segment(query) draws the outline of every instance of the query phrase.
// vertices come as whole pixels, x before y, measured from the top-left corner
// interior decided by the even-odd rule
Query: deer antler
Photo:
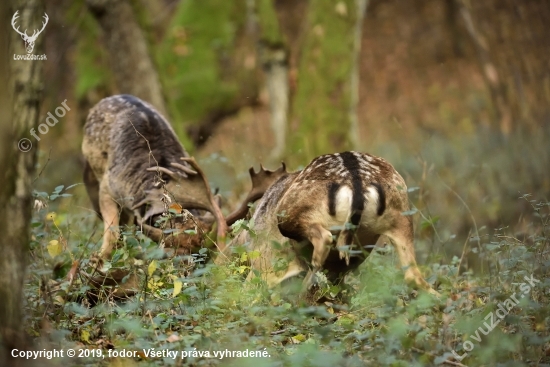
[[[252,188],[239,208],[226,217],[226,222],[228,226],[232,225],[236,221],[245,217],[248,213],[249,209],[248,204],[261,198],[270,186],[277,180],[288,173],[286,170],[286,166],[283,161],[281,167],[274,171],[267,170],[260,164],[260,170],[256,173],[253,167],[248,170],[252,181]]]
[[[45,28],[48,22],[49,18],[45,12],[43,18],[46,20],[42,23],[42,27],[39,31],[35,30],[34,29],[32,36],[28,36],[26,32],[28,32],[26,28],[24,32],[19,31],[19,27],[18,25],[16,29],[16,20],[19,16],[17,10],[16,12],[12,18],[12,20],[11,24],[14,30],[19,34],[25,38],[31,40],[35,40],[38,36]]]
[[[46,21],[42,23],[43,25],[39,32],[35,30],[30,38],[36,39],[40,33],[44,30],[48,22],[49,18],[46,13],[45,13],[43,17],[45,20]]]
[[[203,171],[197,163],[193,157],[182,157],[181,160],[188,163],[191,167],[197,174],[190,177],[189,180],[202,180],[206,189],[206,194],[211,207],[209,210],[213,215],[216,219],[217,225],[217,245],[219,250],[222,251],[225,247],[225,240],[228,229],[226,222],[219,206],[216,199],[212,193],[209,183]]]
[[[19,34],[24,37],[28,37],[28,35],[26,33],[26,28],[24,33],[23,33],[19,31],[19,25],[16,29],[16,19],[19,17],[18,12],[17,10],[16,13],[13,15],[11,24],[14,30]]]

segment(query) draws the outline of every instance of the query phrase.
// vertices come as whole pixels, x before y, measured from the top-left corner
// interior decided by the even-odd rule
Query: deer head
[[[209,232],[215,222],[215,217],[209,212],[198,215],[187,210],[176,204],[170,206],[171,211],[175,210],[180,216],[171,219],[165,224],[166,228],[171,230],[171,234],[165,234],[163,230],[143,222],[142,227],[144,234],[159,244],[164,239],[165,248],[173,249],[177,255],[187,255],[198,252],[203,244],[203,234]],[[154,215],[148,223],[154,223],[161,219],[162,215]],[[221,196],[215,194],[214,199],[216,200],[217,206],[221,208]]]
[[[207,231],[211,228],[215,218],[212,214],[208,213],[205,216],[195,217],[195,221],[189,220],[183,221],[179,218],[172,225],[172,229],[176,229],[176,233],[166,236],[162,230],[146,223],[146,219],[151,218],[156,218],[161,211],[162,213],[165,209],[160,198],[161,192],[156,193],[157,200],[153,200],[149,197],[145,199],[149,204],[149,209],[140,221],[145,234],[149,237],[158,242],[164,239],[167,247],[181,248],[192,251],[200,245],[197,240],[200,236],[186,234],[183,230],[198,227],[200,231]],[[260,199],[271,185],[280,178],[288,174],[285,164],[283,162],[281,166],[275,171],[267,170],[260,164],[260,169],[257,173],[252,166],[249,170],[252,186],[250,191],[239,207],[227,217],[225,221],[228,227],[238,220],[245,218],[249,211],[249,204],[254,202]],[[177,186],[178,179],[185,175],[185,177],[197,175],[197,172],[177,163],[172,163],[173,170],[163,167],[152,167],[147,170],[150,171],[161,172],[168,175],[173,178]],[[220,198],[216,195],[214,198],[218,207],[221,207]],[[135,205],[136,209],[145,203],[141,202]],[[197,171],[202,172],[198,167],[193,166]],[[202,176],[202,181],[206,183],[206,179]],[[151,191],[150,194],[155,195]]]
[[[170,176],[171,180],[166,183],[165,188],[167,192],[173,195],[179,205],[184,208],[208,210],[213,215],[217,223],[217,228],[218,244],[221,250],[225,245],[225,238],[227,231],[227,227],[226,222],[220,208],[218,201],[211,192],[210,186],[204,173],[193,157],[183,157],[181,159],[192,167],[191,169],[182,164],[175,162],[170,163],[173,169],[169,169],[165,167],[151,167],[146,170],[158,173],[162,172]],[[166,208],[162,199],[164,192],[162,188],[157,188],[148,192],[144,200],[134,205],[133,209],[134,211],[144,205],[148,205],[148,209],[140,221],[146,230],[153,235],[154,239],[162,237],[162,230],[147,225],[145,221],[155,215],[165,212]]]
[[[16,20],[19,16],[17,10],[12,19],[11,23],[14,30],[19,34],[20,34],[25,43],[25,46],[27,53],[32,53],[34,46],[36,40],[38,36],[44,29],[47,24],[49,19],[46,13],[43,16],[45,20],[43,23],[42,27],[39,31],[35,30],[31,36],[27,35],[27,29],[23,32],[19,31],[19,25],[16,29]]]
[[[280,178],[288,174],[285,163],[283,161],[280,167],[274,171],[267,170],[260,164],[260,170],[256,173],[253,167],[249,168],[249,172],[252,183],[252,187],[246,198],[243,201],[239,208],[226,217],[226,222],[229,227],[238,220],[244,218],[248,214],[249,208],[249,203],[252,203],[261,198],[270,186]]]

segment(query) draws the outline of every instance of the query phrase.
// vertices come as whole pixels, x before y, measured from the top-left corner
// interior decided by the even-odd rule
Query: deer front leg
[[[312,286],[314,274],[318,271],[321,270],[330,252],[331,245],[333,240],[331,232],[326,229],[320,224],[312,224],[307,233],[307,237],[313,246],[312,263],[313,269],[310,269],[304,280],[304,286],[308,288]]]
[[[100,258],[107,259],[111,256],[112,250],[118,239],[119,235],[119,209],[118,205],[111,196],[105,186],[104,182],[103,180],[100,186],[99,201],[100,210],[104,225],[104,233],[103,242],[100,251]]]

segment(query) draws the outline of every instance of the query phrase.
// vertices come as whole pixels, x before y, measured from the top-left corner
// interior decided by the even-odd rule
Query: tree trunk
[[[270,159],[277,160],[283,155],[286,146],[287,126],[287,119],[289,107],[289,84],[288,61],[288,52],[282,43],[270,44],[263,42],[260,47],[261,60],[266,78],[266,84],[269,96],[269,100],[271,120],[271,126],[274,135],[275,145],[270,155]]]
[[[360,77],[359,73],[360,65],[359,67],[361,48],[363,22],[368,4],[368,0],[356,0],[355,3],[357,13],[354,27],[352,65],[350,85],[351,91],[349,111],[350,128],[349,129],[349,139],[354,149],[360,149],[359,136],[359,132],[357,110],[359,102],[359,87]]]
[[[111,61],[111,66],[119,93],[129,93],[150,103],[168,119],[167,112],[158,75],[147,46],[146,40],[136,20],[131,6],[127,0],[87,0],[88,7],[100,25],[104,33],[106,45]]]
[[[483,75],[490,92],[494,107],[495,113],[495,119],[497,122],[498,128],[504,136],[508,136],[512,129],[512,115],[504,86],[503,86],[496,67],[491,58],[488,44],[485,38],[476,28],[467,0],[457,0],[461,15],[469,35],[476,48],[479,62],[480,62]]]
[[[39,107],[42,96],[42,68],[44,61],[33,61],[13,60],[13,54],[26,54],[21,37],[15,32],[3,32],[0,36],[0,49],[5,50],[12,60],[8,63],[4,63],[5,57],[0,62],[0,80],[9,80],[8,88],[0,90],[0,107],[2,112],[0,119],[0,130],[2,134],[2,141],[0,145],[0,172],[2,176],[0,188],[0,230],[2,234],[0,265],[0,336],[1,340],[0,357],[0,365],[5,366],[29,365],[25,360],[11,358],[11,349],[30,350],[25,341],[22,321],[23,317],[22,306],[23,288],[27,256],[32,205],[31,187],[36,157],[36,146],[26,152],[23,152],[33,138],[29,135],[29,130],[37,126],[39,114]],[[41,0],[17,0],[12,2],[12,8],[6,18],[5,5],[2,4],[3,13],[1,19],[3,24],[8,24],[9,17],[18,11],[20,16],[18,22],[22,29],[40,26],[44,12]],[[34,48],[34,54],[42,54],[43,33],[37,39]],[[28,141],[22,142],[23,137]]]
[[[270,116],[271,128],[273,132],[275,143],[274,147],[270,154],[270,159],[276,161],[280,159],[285,152],[286,146],[289,106],[289,53],[288,48],[282,34],[273,0],[258,0],[258,7],[259,30],[258,51],[259,57],[265,76],[265,82],[269,98]]]
[[[296,95],[293,100],[291,126],[292,139],[288,158],[302,162],[320,154],[348,149],[352,146],[349,135],[350,129],[350,120],[349,115],[352,91],[351,78],[354,62],[354,37],[357,15],[357,8],[354,0],[332,2],[317,0],[313,0],[309,3],[304,42],[299,65]]]

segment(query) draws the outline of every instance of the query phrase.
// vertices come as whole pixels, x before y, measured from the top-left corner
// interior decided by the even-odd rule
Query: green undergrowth
[[[525,237],[520,240],[502,230],[481,239],[476,252],[487,264],[483,273],[464,269],[464,259],[456,256],[420,267],[426,278],[442,294],[439,299],[406,286],[391,246],[375,251],[357,272],[346,276],[346,294],[335,294],[344,287],[325,283],[320,275],[319,293],[325,297],[317,302],[307,302],[287,283],[284,288],[269,289],[257,278],[244,283],[250,257],[262,255],[239,248],[227,265],[217,266],[206,260],[209,250],[205,248],[190,257],[163,257],[163,251],[151,240],[129,228],[123,228],[121,246],[101,269],[121,272],[120,285],[132,283],[136,294],[122,300],[113,296],[114,289],[106,284],[94,288],[90,282],[90,255],[99,249],[103,229],[96,219],[73,204],[72,187],[58,186],[52,193],[36,192],[37,205],[32,225],[33,236],[25,295],[26,330],[46,349],[72,348],[89,357],[65,360],[72,365],[107,366],[349,366],[382,365],[401,366],[454,364],[472,366],[548,365],[550,299],[548,272],[550,266],[549,203],[526,196],[521,199],[531,205],[536,220]],[[149,354],[152,350],[178,352],[176,359]],[[264,353],[258,358],[241,357],[246,350]],[[79,272],[70,280],[71,268],[79,260]],[[112,353],[131,352],[135,357],[114,357]],[[498,321],[491,331],[487,328]]]

